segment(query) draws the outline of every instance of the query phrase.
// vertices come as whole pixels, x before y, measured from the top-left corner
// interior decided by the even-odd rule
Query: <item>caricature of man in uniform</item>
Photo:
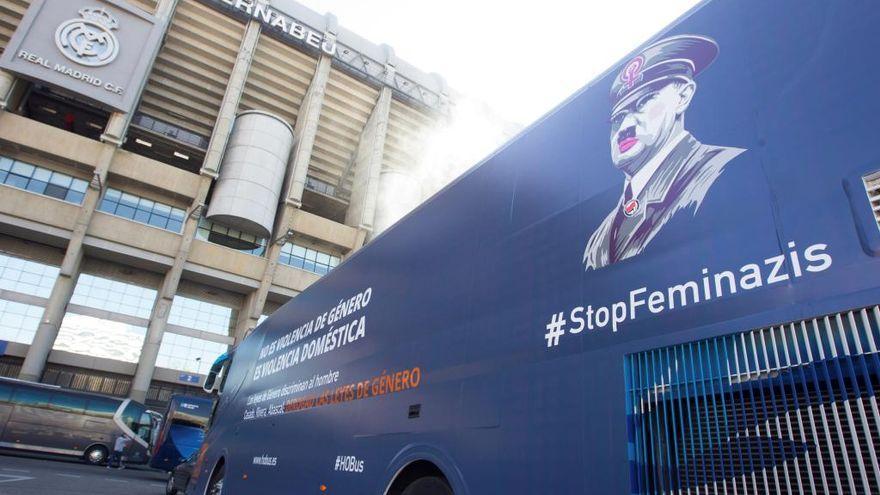
[[[663,39],[650,45],[624,66],[611,87],[611,124],[610,141],[612,162],[625,176],[624,188],[616,206],[589,238],[583,259],[586,269],[598,269],[639,254],[678,211],[693,206],[694,215],[705,196],[728,162],[744,151],[743,149],[702,144],[685,129],[685,113],[696,91],[695,76],[708,67],[718,54],[718,47],[714,40],[703,36],[681,35]]]

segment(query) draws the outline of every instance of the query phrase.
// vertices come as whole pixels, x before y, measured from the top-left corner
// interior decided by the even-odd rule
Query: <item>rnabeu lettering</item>
[[[592,305],[578,306],[570,310],[567,314],[561,313],[554,314],[544,336],[548,348],[558,346],[559,338],[565,334],[578,334],[585,330],[598,330],[610,326],[613,332],[617,332],[623,323],[634,320],[647,313],[656,315],[671,310],[802,277],[807,273],[818,273],[830,268],[833,260],[826,244],[820,243],[811,245],[800,251],[794,242],[788,242],[789,252],[768,258],[759,263],[748,263],[736,270],[725,270],[713,273],[702,267],[700,279],[687,281],[661,290],[649,291],[648,287],[641,287],[630,291],[627,299],[605,306],[596,307]]]

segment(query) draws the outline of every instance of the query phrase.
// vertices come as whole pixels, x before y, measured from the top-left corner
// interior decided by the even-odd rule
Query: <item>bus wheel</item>
[[[221,464],[214,472],[212,476],[208,485],[207,494],[205,495],[222,495],[225,475],[225,464]]]
[[[451,489],[445,481],[438,477],[430,476],[428,477],[419,478],[405,488],[401,495],[454,495]]]
[[[84,455],[84,460],[88,463],[94,465],[99,465],[103,463],[107,460],[108,452],[106,448],[100,445],[95,445],[87,449]]]

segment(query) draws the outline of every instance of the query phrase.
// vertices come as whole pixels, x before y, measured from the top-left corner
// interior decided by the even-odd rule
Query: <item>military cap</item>
[[[680,79],[691,80],[712,63],[718,53],[718,46],[715,41],[708,37],[693,35],[679,35],[662,39],[650,45],[626,63],[614,81],[611,88],[611,98],[612,114],[624,107],[659,84],[671,79]]]

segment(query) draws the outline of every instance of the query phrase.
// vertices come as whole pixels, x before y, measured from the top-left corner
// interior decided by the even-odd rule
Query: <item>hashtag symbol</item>
[[[548,331],[544,338],[547,340],[547,347],[549,348],[558,345],[560,336],[565,334],[564,328],[567,323],[563,316],[562,311],[553,315],[550,322],[546,327]]]

